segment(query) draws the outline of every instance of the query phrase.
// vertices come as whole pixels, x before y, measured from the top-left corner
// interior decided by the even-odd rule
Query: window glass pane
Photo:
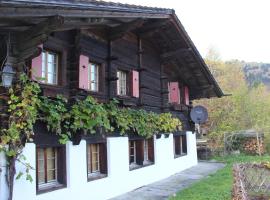
[[[37,172],[38,170],[38,182],[39,184],[44,183],[45,183],[45,169],[44,162],[45,164],[44,159],[44,149],[39,148],[37,149],[38,155],[38,164],[37,168],[38,166]]]
[[[55,64],[53,63],[48,63],[48,73],[55,73]]]
[[[47,180],[48,182],[56,179],[56,153],[54,148],[47,148],[46,152],[47,154]]]
[[[42,52],[42,78],[45,78],[46,70],[46,53],[44,52]],[[33,72],[34,74],[38,72]]]
[[[50,53],[48,53],[48,63],[52,63],[51,64],[55,63],[55,58],[54,54]]]
[[[89,69],[89,74],[90,90],[93,91],[98,91],[98,76],[99,65],[91,63],[89,65],[90,71]]]
[[[126,90],[127,82],[126,78],[127,80],[127,73],[123,71],[119,71],[117,72],[118,82],[118,90],[117,90],[119,95],[125,95],[127,94]]]
[[[135,147],[136,143],[135,141],[131,141],[129,142],[130,146],[130,163],[135,163],[136,161],[136,145]]]
[[[91,173],[91,145],[88,145],[88,173]]]
[[[47,173],[47,182],[55,181],[56,179],[56,175],[55,170],[48,170]]]
[[[100,171],[99,160],[99,144],[91,144],[90,149],[91,147],[91,172],[98,172]]]
[[[148,141],[146,140],[144,140],[144,160],[147,161],[149,160],[148,155]]]
[[[42,78],[45,78],[44,83],[53,84],[57,84],[57,70],[58,64],[57,62],[58,56],[57,54],[46,51],[43,51],[42,56]]]

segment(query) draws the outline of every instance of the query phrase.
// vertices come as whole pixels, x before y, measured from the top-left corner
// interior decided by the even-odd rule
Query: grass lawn
[[[251,162],[270,161],[270,156],[263,156],[261,157],[257,156],[235,155],[236,156],[231,156],[215,158],[215,160],[221,161],[227,163],[226,167],[220,170],[216,173],[209,176],[194,184],[190,187],[178,193],[177,193],[176,197],[171,197],[170,200],[231,200],[231,193],[233,181],[232,172],[232,166],[234,163],[245,162]]]

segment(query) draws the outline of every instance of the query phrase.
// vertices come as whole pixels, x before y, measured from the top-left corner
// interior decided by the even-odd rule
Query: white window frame
[[[88,69],[88,88],[90,91],[97,92],[99,91],[99,77],[100,69],[100,65],[92,62],[89,62]],[[93,73],[92,69],[93,65],[95,69]],[[94,74],[94,80],[92,80],[92,74]],[[92,88],[92,84],[96,85],[94,87],[96,88]]]
[[[128,74],[127,72],[122,70],[118,70],[117,73],[117,79],[118,77],[117,84],[117,94],[121,96],[126,96],[128,92],[127,89],[127,82]]]
[[[47,50],[43,50],[42,53],[42,74],[41,79],[42,77],[42,83],[50,85],[57,85],[58,83],[58,78],[59,58],[59,54],[55,52]],[[48,82],[49,79],[48,78],[49,74],[48,69],[49,62],[48,61],[48,56],[50,55],[54,56],[55,63],[52,63],[54,66],[53,78],[54,82]]]

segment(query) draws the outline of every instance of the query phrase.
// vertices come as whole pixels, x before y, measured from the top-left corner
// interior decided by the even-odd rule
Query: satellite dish
[[[202,106],[198,105],[200,106],[195,106],[191,111],[190,116],[192,120],[195,124],[200,124],[205,123],[208,118],[208,113],[206,108]]]

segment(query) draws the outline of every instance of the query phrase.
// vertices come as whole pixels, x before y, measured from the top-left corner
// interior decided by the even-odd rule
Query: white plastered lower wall
[[[66,145],[67,187],[65,188],[42,194],[36,195],[36,172],[33,170],[31,174],[34,181],[31,183],[25,180],[25,177],[15,181],[14,190],[14,200],[57,200],[61,199],[66,200],[70,200],[74,199],[81,200],[87,200],[91,199],[96,200],[105,200],[127,192],[147,184],[149,184],[167,177],[197,164],[196,141],[196,135],[190,132],[187,132],[187,155],[182,157],[174,158],[173,147],[173,137],[172,133],[167,139],[163,136],[159,139],[155,139],[154,143],[155,149],[155,164],[153,165],[130,171],[129,168],[128,141],[128,137],[108,137],[107,140],[108,177],[93,181],[87,182],[87,176],[86,143],[83,139],[79,145],[75,146],[70,142]],[[24,154],[27,158],[27,161],[34,167],[36,162],[35,145],[30,143],[28,143],[24,149]],[[5,173],[3,169],[0,175],[0,200],[7,200],[7,188],[5,182]],[[23,165],[18,163],[16,168],[17,172],[25,170]],[[3,155],[0,155],[0,161],[1,165],[4,165],[4,159]]]

